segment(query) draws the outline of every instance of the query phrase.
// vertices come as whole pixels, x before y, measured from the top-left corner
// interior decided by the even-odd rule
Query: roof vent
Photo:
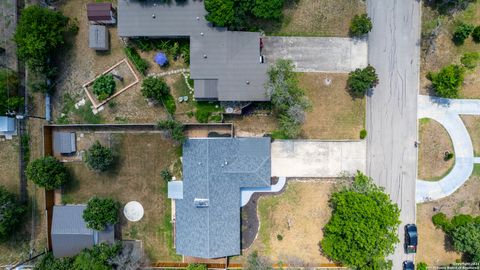
[[[204,36],[204,33],[202,32],[199,34],[202,36]]]
[[[152,18],[155,19],[156,17],[156,15],[154,14],[152,14]]]
[[[197,21],[201,18],[197,16],[196,19]]]
[[[196,198],[195,197],[194,202],[195,207],[200,208],[207,208],[209,205],[209,199],[204,199]]]
[[[207,58],[207,54],[203,54],[203,58],[207,59],[205,58]]]
[[[246,84],[249,85],[250,83],[249,79],[248,81],[247,79]]]

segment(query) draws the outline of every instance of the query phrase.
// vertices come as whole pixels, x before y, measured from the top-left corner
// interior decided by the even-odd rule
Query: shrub
[[[170,93],[170,89],[169,87],[163,78],[158,78],[150,76],[144,79],[142,85],[141,92],[144,97],[155,100],[161,102],[164,97]]]
[[[26,211],[26,207],[17,202],[17,199],[14,194],[9,192],[2,186],[0,186],[0,240],[4,240],[8,238],[15,230],[19,228],[21,224],[21,220]]]
[[[18,111],[19,106],[23,103],[23,98],[17,96],[18,92],[19,82],[17,73],[16,73],[9,69],[4,68],[0,68],[0,114],[1,116],[5,115],[8,111]]]
[[[445,231],[448,231],[451,226],[450,227],[450,222],[447,217],[444,213],[438,213],[433,216],[432,217],[432,222],[437,229],[441,229]]]
[[[163,101],[165,108],[170,115],[174,115],[176,110],[176,105],[175,100],[172,95],[169,94],[164,97]]]
[[[282,241],[283,240],[283,236],[281,234],[277,234],[277,239],[278,241]]]
[[[96,171],[101,172],[105,171],[113,165],[114,159],[113,153],[111,149],[107,147],[102,146],[98,140],[85,152],[84,161],[90,169]]]
[[[454,156],[454,154],[450,152],[446,152],[444,156],[444,161],[446,161],[451,160]]]
[[[363,128],[360,132],[360,139],[365,139],[367,135],[367,131],[364,129]]]
[[[455,44],[460,45],[462,45],[464,42],[472,33],[474,29],[474,26],[470,24],[465,23],[461,22],[463,23],[458,24],[453,34],[453,38],[452,38]]]
[[[452,218],[451,223],[452,227],[457,227],[466,225],[470,223],[474,223],[474,219],[472,216],[468,215],[460,214],[461,215],[457,215]]]
[[[160,175],[165,182],[168,182],[172,180],[172,175],[169,170],[165,169],[160,172]]]
[[[476,52],[468,52],[470,53],[465,53],[461,58],[460,60],[463,66],[468,69],[475,69],[478,64],[478,63],[480,60],[480,53]]]
[[[349,77],[347,81],[347,86],[355,95],[359,95],[363,96],[370,89],[374,87],[378,84],[378,77],[375,70],[372,66],[368,65],[366,68],[362,69],[359,68],[349,73]]]
[[[426,263],[422,262],[420,262],[419,264],[418,262],[416,269],[419,270],[426,270],[428,269],[428,265]]]
[[[104,230],[107,225],[112,225],[117,223],[119,218],[118,215],[119,206],[117,202],[112,199],[108,198],[104,199],[96,197],[93,197],[88,201],[87,206],[83,213],[83,218],[87,224],[87,227],[96,230],[100,231]]]
[[[124,48],[124,51],[130,61],[135,65],[137,69],[142,75],[146,75],[147,69],[148,71],[149,66],[148,62],[142,58],[141,57],[136,50],[132,47],[128,47]]]
[[[114,93],[116,86],[113,76],[114,75],[108,74],[106,75],[102,75],[100,76],[94,81],[93,86],[93,92],[97,97],[98,101],[103,101],[109,97]]]
[[[100,245],[95,245],[90,249],[86,249],[84,250],[74,258],[73,265],[73,269],[78,270],[90,270],[95,269],[102,270],[117,269],[121,268],[112,268],[111,259],[119,254],[121,250],[121,245],[119,244],[109,245],[105,243],[101,243]]]
[[[187,270],[206,270],[208,269],[206,265],[204,264],[198,264],[194,263],[196,264],[189,264],[186,269]]]
[[[478,43],[479,41],[480,43],[480,25],[476,26],[472,32],[472,34],[471,34],[474,41]]]
[[[168,130],[170,133],[173,139],[181,143],[183,143],[184,142],[186,138],[184,134],[184,125],[181,123],[177,121],[173,120],[163,120],[158,123],[157,127],[161,129]]]
[[[371,19],[369,18],[367,14],[364,14],[360,15],[355,15],[351,22],[350,27],[350,35],[355,36],[361,36],[366,34],[371,31],[372,27],[373,27]]]
[[[459,94],[460,87],[462,86],[464,78],[464,69],[457,65],[450,65],[443,68],[437,73],[430,72],[427,77],[432,83],[433,88],[439,96],[446,98],[458,98]]]
[[[61,187],[67,181],[68,177],[67,171],[64,165],[58,160],[51,156],[47,156],[33,161],[28,164],[26,172],[27,177],[39,186],[43,187],[47,190],[52,190]]]
[[[255,17],[265,19],[278,19],[282,17],[282,12],[285,0],[256,0],[252,9],[252,13]]]
[[[195,117],[198,122],[203,123],[207,123],[211,113],[209,111],[197,110],[195,113]]]

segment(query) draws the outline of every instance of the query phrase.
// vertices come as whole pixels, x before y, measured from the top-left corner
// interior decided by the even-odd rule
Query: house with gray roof
[[[103,231],[98,231],[87,228],[86,223],[82,217],[83,213],[86,208],[86,205],[57,205],[53,207],[53,213],[51,233],[52,249],[54,257],[69,257],[74,256],[81,252],[83,249],[90,248],[97,244],[104,243],[114,244],[114,226],[109,226]]]
[[[258,32],[249,32],[229,31],[225,28],[213,27],[205,18],[206,12],[203,1],[186,0],[179,3],[173,1],[166,3],[161,0],[146,1],[130,0],[118,0],[118,32],[120,37],[190,37],[190,63],[191,77],[194,81],[194,93],[196,99],[203,100],[234,101],[266,101],[271,100],[266,93],[264,85],[267,79],[267,66],[264,62],[261,52],[261,38]]]
[[[175,205],[175,240],[177,253],[187,256],[206,258],[216,258],[237,255],[241,252],[240,224],[241,188],[258,187],[269,187],[271,182],[270,138],[206,138],[204,139],[188,139],[183,146],[183,181],[169,186],[169,197],[174,199]]]

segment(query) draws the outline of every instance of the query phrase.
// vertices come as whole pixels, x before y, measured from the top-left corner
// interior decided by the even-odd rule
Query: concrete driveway
[[[287,177],[338,177],[344,173],[353,174],[358,170],[365,171],[366,157],[366,141],[353,142],[347,141],[310,141],[292,140],[276,140],[271,144],[272,172],[272,176]]]
[[[368,47],[366,39],[307,37],[278,37],[271,36],[263,38],[264,42],[264,48],[263,52],[268,63],[273,63],[278,59],[287,59],[292,60],[298,72],[337,72],[342,73],[365,67],[368,63]]]

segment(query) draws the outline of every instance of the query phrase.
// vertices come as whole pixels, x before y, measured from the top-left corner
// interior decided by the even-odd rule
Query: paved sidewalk
[[[438,181],[424,181],[418,178],[417,182],[416,201],[421,202],[432,200],[436,200],[450,195],[465,183],[469,178],[473,170],[473,164],[480,160],[474,158],[473,148],[470,136],[464,124],[459,115],[461,114],[480,115],[480,100],[454,100],[439,98],[434,98],[427,96],[419,96],[418,101],[418,118],[430,118],[442,124],[450,136],[453,143],[455,154],[455,163],[453,169],[442,179]]]
[[[322,141],[282,140],[276,140],[271,144],[272,162],[272,176],[295,177],[338,177],[345,173],[351,174],[355,174],[357,170],[365,171],[366,157],[366,141]]]
[[[264,42],[264,48],[263,52],[268,63],[273,63],[278,59],[288,59],[292,60],[295,66],[295,70],[299,72],[349,72],[357,68],[362,68],[368,65],[368,47],[366,39],[337,38],[317,37],[279,37],[269,36],[263,38]]]

